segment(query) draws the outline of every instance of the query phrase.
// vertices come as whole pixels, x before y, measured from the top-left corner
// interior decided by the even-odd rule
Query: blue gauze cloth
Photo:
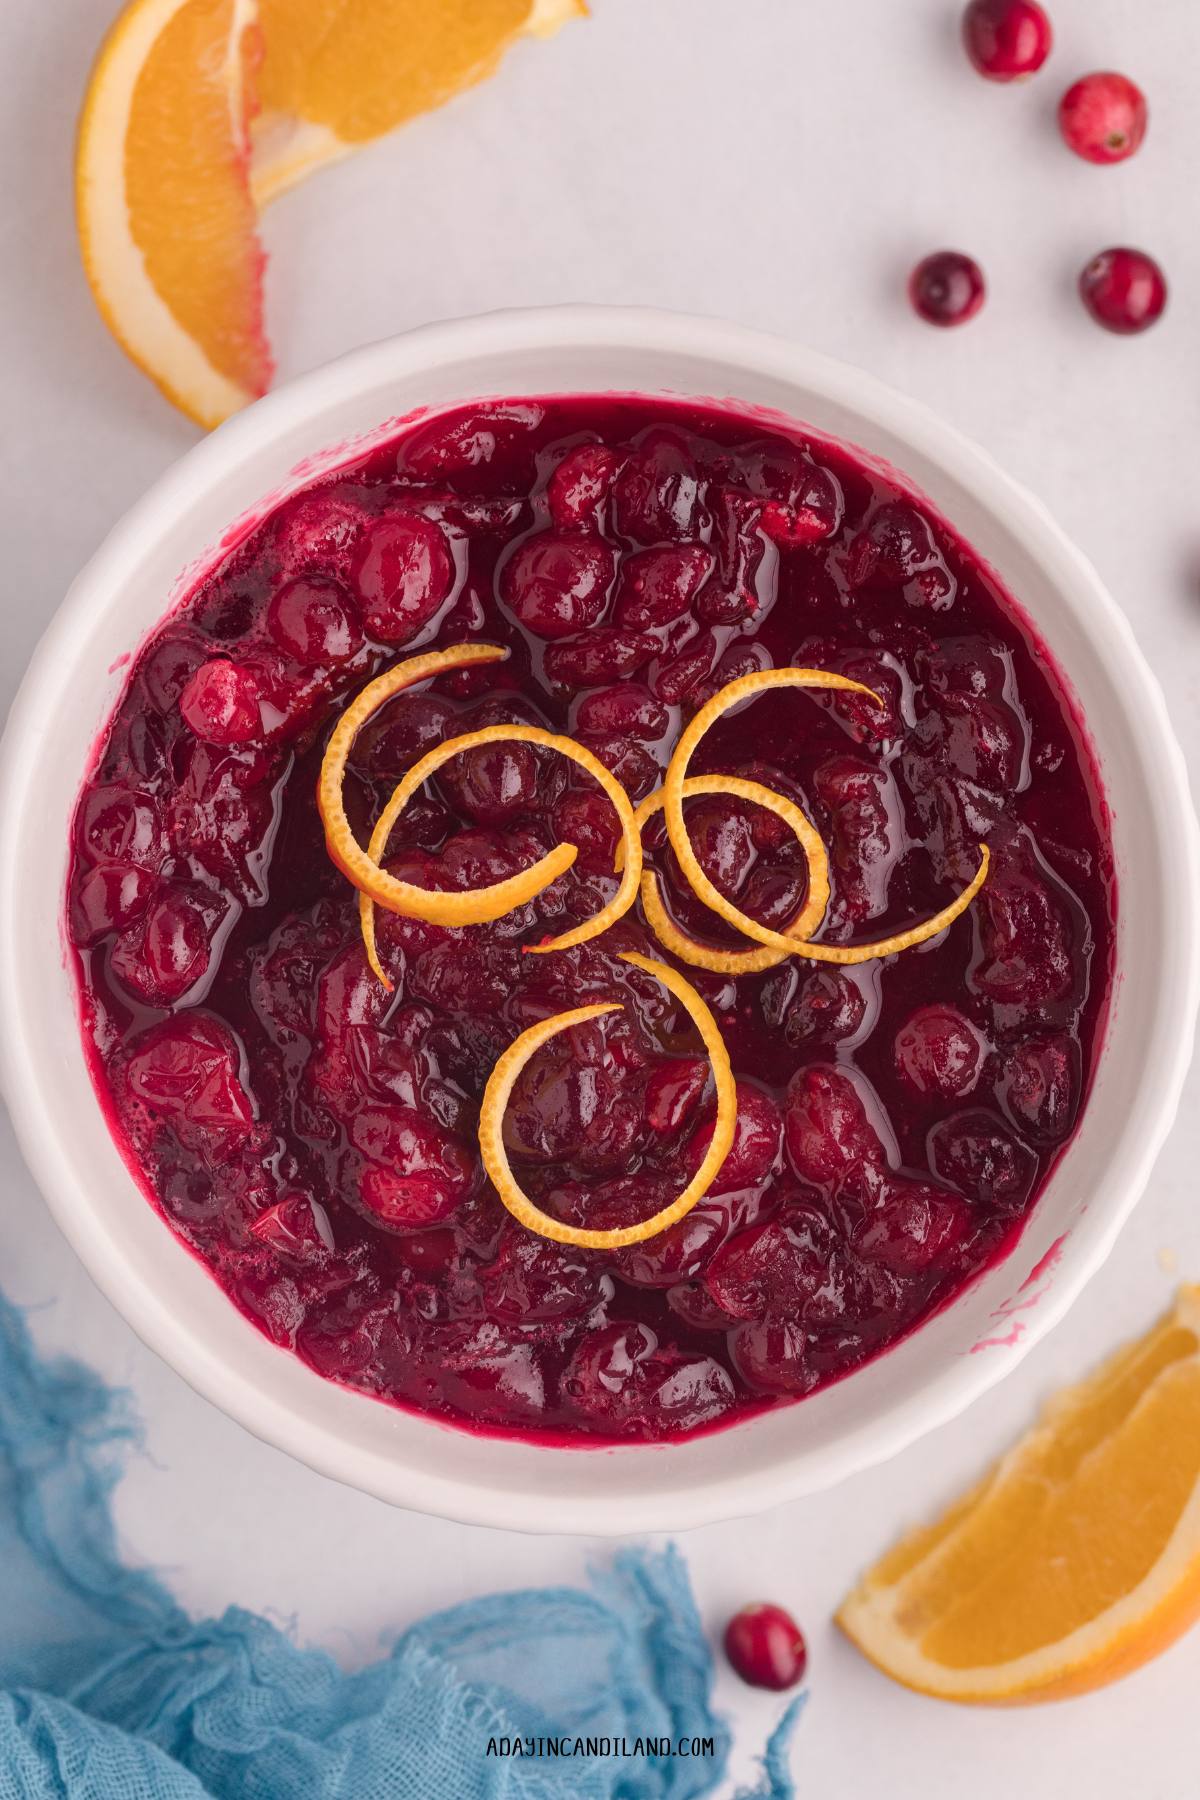
[[[125,1398],[76,1361],[38,1358],[21,1315],[0,1295],[0,1800],[522,1800],[696,1800],[719,1789],[729,1756],[729,1730],[710,1708],[712,1664],[679,1553],[627,1550],[585,1590],[559,1587],[492,1596],[435,1615],[406,1632],[387,1658],[347,1675],[322,1651],[300,1648],[267,1619],[233,1607],[217,1620],[192,1621],[151,1573],[122,1566],[116,1552],[109,1497],[136,1428]],[[713,1737],[712,1756],[596,1756],[490,1755],[487,1744],[564,1737],[636,1740]],[[761,1785],[744,1800],[792,1800],[785,1753],[799,1703],[792,1705],[767,1746]]]

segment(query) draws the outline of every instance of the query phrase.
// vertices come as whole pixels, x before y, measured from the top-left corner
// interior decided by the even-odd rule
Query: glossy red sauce
[[[1110,982],[1115,894],[1104,807],[1081,729],[1046,650],[970,549],[903,488],[847,451],[728,411],[648,400],[586,397],[490,404],[429,419],[289,499],[232,547],[138,654],[78,808],[67,906],[95,1079],[122,1145],[162,1215],[258,1329],[329,1378],[463,1424],[572,1442],[678,1436],[811,1392],[908,1332],[1012,1242],[1076,1123],[1094,1066]],[[444,737],[515,719],[574,734],[640,799],[657,786],[683,720],[737,674],[792,663],[832,667],[872,686],[885,700],[777,691],[728,716],[704,741],[692,771],[747,774],[801,803],[829,847],[834,894],[818,938],[834,943],[872,940],[939,910],[971,879],[986,840],[992,873],[970,910],[928,945],[848,969],[793,960],[754,978],[686,971],[719,1017],[739,1083],[736,1142],[709,1197],[667,1234],[615,1253],[575,1251],[530,1234],[510,1218],[483,1176],[475,1143],[478,1101],[496,1057],[528,1023],[593,998],[620,997],[626,1008],[547,1046],[519,1081],[507,1119],[513,1168],[543,1208],[594,1227],[627,1224],[665,1205],[697,1165],[712,1121],[711,1081],[693,1030],[658,984],[614,959],[617,949],[663,954],[636,910],[598,942],[548,958],[520,948],[591,914],[613,891],[614,814],[583,771],[531,745],[496,745],[461,756],[406,810],[392,841],[389,867],[426,887],[471,887],[512,873],[564,839],[580,847],[576,866],[533,902],[492,925],[456,931],[380,913],[380,944],[397,989],[389,998],[365,966],[354,894],[326,856],[315,805],[315,778],[333,721],[366,680],[414,650],[468,639],[508,645],[506,664],[451,674],[393,701],[359,738],[346,789],[360,839],[404,770]],[[776,818],[721,797],[686,808],[700,861],[716,884],[761,921],[783,927],[807,892],[804,859]],[[717,945],[736,941],[692,896],[656,821],[645,840],[677,921]]]

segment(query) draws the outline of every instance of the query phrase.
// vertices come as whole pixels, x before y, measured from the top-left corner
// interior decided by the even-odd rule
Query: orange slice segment
[[[266,46],[261,82],[263,113],[255,128],[254,193],[261,205],[317,167],[441,104],[494,72],[505,52],[522,36],[549,36],[568,20],[587,12],[581,0],[334,0],[259,0]]]
[[[318,779],[317,802],[330,858],[355,887],[389,910],[437,924],[459,926],[490,922],[532,898],[572,865],[578,853],[573,845],[560,845],[514,877],[467,892],[430,891],[390,876],[355,839],[344,809],[343,788],[346,766],[357,733],[392,696],[431,676],[462,667],[505,659],[507,650],[488,644],[465,644],[408,658],[368,683],[342,715],[329,740]]]
[[[254,104],[252,79],[260,45],[255,0],[134,0],[115,22],[94,65],[80,122],[76,160],[76,206],[83,262],[95,301],[106,323],[126,352],[191,419],[208,428],[267,389],[273,369],[263,325],[262,258],[250,189],[248,123]]]
[[[912,1533],[870,1570],[836,1615],[843,1630],[886,1675],[927,1694],[964,1702],[1010,1703],[1060,1698],[1097,1688],[1151,1659],[1200,1616],[1200,1286],[1181,1288],[1174,1309],[1143,1338],[1124,1347],[1081,1384],[1054,1397],[1035,1426],[976,1487],[936,1524]]]
[[[986,846],[980,845],[980,869],[966,889],[930,919],[882,940],[852,947],[806,943],[759,923],[728,900],[706,876],[690,842],[682,810],[683,790],[691,758],[706,732],[731,707],[767,691],[787,687],[848,690],[862,693],[879,703],[879,696],[862,684],[830,671],[797,667],[752,672],[727,684],[699,710],[682,734],[669,762],[662,789],[664,813],[669,840],[688,882],[707,906],[754,941],[784,955],[797,955],[810,960],[850,965],[894,954],[936,936],[967,908],[986,878],[990,858]]]
[[[535,727],[500,724],[450,739],[435,747],[410,768],[395,789],[374,828],[366,857],[377,872],[370,884],[360,883],[360,921],[369,965],[390,992],[392,986],[378,958],[374,922],[380,864],[395,822],[417,789],[446,762],[469,749],[497,742],[524,742],[557,751],[584,769],[601,787],[618,815],[622,836],[618,859],[625,869],[616,894],[592,918],[544,943],[525,946],[526,951],[539,954],[564,950],[601,934],[634,904],[642,871],[642,850],[632,805],[623,787],[591,752],[568,738]],[[568,851],[565,868],[578,853],[573,846],[561,846],[513,881],[524,882],[528,876],[546,867],[552,857]],[[541,880],[524,898],[531,898],[550,883]],[[473,890],[477,895],[500,891],[503,882],[490,889]],[[410,906],[391,909],[411,913]]]
[[[686,777],[682,789],[683,799],[716,793],[733,796],[770,810],[790,827],[806,855],[810,887],[804,904],[785,932],[789,939],[806,940],[823,918],[830,892],[828,856],[819,834],[798,806],[759,783],[733,776]],[[648,870],[642,878],[641,897],[648,924],[666,949],[690,965],[733,976],[762,972],[783,962],[788,954],[765,947],[748,951],[724,950],[704,945],[684,932],[668,915],[656,875]],[[661,787],[640,803],[634,815],[639,829],[664,806],[665,790]]]
[[[572,1226],[545,1213],[522,1191],[510,1167],[503,1139],[504,1114],[516,1079],[537,1050],[561,1032],[621,1007],[613,1003],[584,1006],[546,1019],[523,1031],[495,1065],[485,1088],[480,1117],[479,1140],[484,1167],[506,1208],[521,1224],[547,1238],[588,1249],[616,1249],[645,1240],[667,1229],[688,1213],[706,1193],[732,1146],[736,1117],[736,1094],[730,1062],[717,1022],[702,998],[685,978],[666,965],[630,951],[620,958],[658,979],[683,1006],[698,1029],[712,1067],[716,1090],[716,1116],[711,1143],[693,1178],[674,1201],[649,1218],[631,1226],[599,1231]]]

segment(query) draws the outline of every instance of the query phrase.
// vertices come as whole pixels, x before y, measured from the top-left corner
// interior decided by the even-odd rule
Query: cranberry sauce
[[[814,1390],[906,1333],[1011,1242],[1077,1120],[1097,1051],[1110,977],[1115,892],[1102,803],[1081,734],[1047,655],[970,550],[894,482],[843,451],[736,413],[628,398],[569,398],[482,406],[426,420],[276,508],[201,581],[139,653],[78,806],[68,905],[95,1078],[125,1152],[168,1222],[256,1327],[329,1378],[460,1423],[578,1442],[684,1434]],[[991,848],[989,880],[968,911],[936,939],[887,959],[845,968],[796,959],[738,980],[687,969],[719,1020],[739,1083],[736,1141],[709,1196],[669,1232],[611,1254],[560,1247],[514,1223],[484,1178],[476,1147],[477,1105],[495,1059],[534,1020],[599,997],[625,1007],[546,1046],[522,1074],[508,1110],[507,1137],[518,1180],[546,1211],[602,1229],[648,1217],[677,1193],[702,1156],[713,1118],[712,1081],[693,1029],[665,990],[614,953],[663,954],[638,911],[578,950],[535,958],[521,948],[592,914],[613,892],[614,813],[590,778],[566,759],[527,744],[492,744],[454,759],[402,815],[388,854],[393,872],[432,889],[469,888],[510,875],[565,839],[579,846],[577,864],[532,903],[488,926],[454,930],[380,913],[379,946],[396,985],[390,997],[366,968],[354,893],[326,855],[315,804],[316,773],[334,720],[370,677],[416,649],[473,639],[509,646],[508,662],[449,674],[390,703],[359,737],[346,784],[347,808],[360,841],[404,770],[445,736],[518,720],[573,734],[639,799],[657,787],[683,720],[735,675],[792,663],[841,670],[883,698],[776,690],[722,720],[703,742],[692,771],[742,773],[801,803],[828,845],[833,889],[821,941],[876,940],[947,905]],[[689,831],[710,879],[756,919],[782,928],[805,900],[803,855],[774,815],[718,796],[688,802]],[[693,896],[666,846],[661,815],[646,827],[647,854],[678,922],[715,945],[738,942]]]

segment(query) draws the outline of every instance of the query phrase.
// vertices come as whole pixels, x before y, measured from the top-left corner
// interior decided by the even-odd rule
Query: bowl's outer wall
[[[0,1071],[24,1154],[63,1229],[100,1286],[143,1338],[209,1398],[262,1437],[326,1472],[390,1501],[468,1521],[530,1530],[610,1533],[677,1528],[754,1511],[818,1488],[897,1450],[990,1387],[1060,1315],[1105,1255],[1144,1185],[1174,1112],[1189,1053],[1197,999],[1197,840],[1182,758],[1166,723],[1162,697],[1112,599],[1042,509],[982,454],[921,408],[858,372],[782,342],[708,321],[624,309],[560,308],[434,326],[356,353],[280,390],[202,442],[121,523],[72,588],[34,659],[10,718],[0,762],[0,808],[7,854],[0,865]],[[414,410],[483,397],[575,391],[660,392],[765,406],[895,464],[995,568],[1069,676],[1097,749],[1111,811],[1119,880],[1118,977],[1109,1034],[1083,1122],[1013,1253],[913,1336],[857,1374],[802,1403],[680,1445],[566,1452],[464,1433],[335,1387],[256,1333],[148,1205],[111,1138],[87,1068],[59,922],[69,825],[84,766],[121,687],[126,660],[236,520],[347,457],[347,448]]]

